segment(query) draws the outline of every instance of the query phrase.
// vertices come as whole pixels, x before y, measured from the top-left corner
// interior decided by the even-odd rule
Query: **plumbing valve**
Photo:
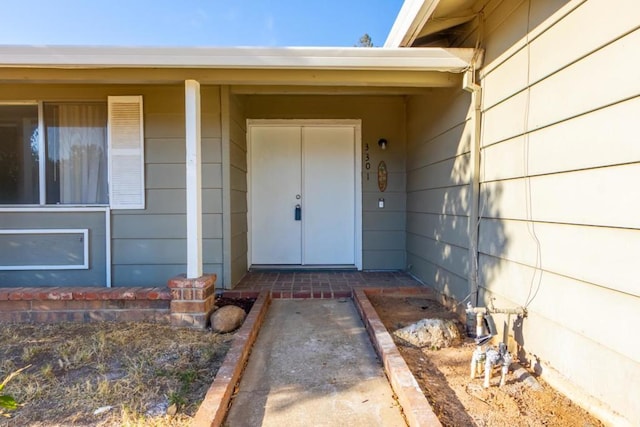
[[[485,361],[484,382],[483,387],[487,389],[490,385],[490,380],[494,366],[502,365],[501,372],[501,377],[499,385],[500,387],[504,386],[509,368],[512,361],[512,357],[504,343],[500,343],[498,349],[491,347],[486,351]]]
[[[509,367],[513,359],[512,355],[508,352],[506,344],[502,341],[496,350],[494,347],[483,348],[491,339],[495,332],[495,325],[487,320],[491,318],[491,313],[501,313],[510,315],[515,314],[522,317],[526,317],[527,313],[524,307],[505,309],[494,308],[492,304],[490,309],[483,307],[474,307],[469,301],[466,308],[468,336],[473,328],[473,321],[475,317],[475,334],[476,348],[472,355],[470,367],[470,378],[474,379],[477,373],[481,373],[484,369],[484,387],[489,388],[493,367],[502,365],[501,374],[500,387],[504,386]]]
[[[476,377],[476,373],[482,374],[486,358],[486,353],[479,344],[474,351],[472,357],[470,368],[470,378],[473,379]]]

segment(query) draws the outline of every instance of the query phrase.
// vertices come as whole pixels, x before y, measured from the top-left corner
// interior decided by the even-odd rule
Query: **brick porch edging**
[[[390,383],[396,395],[408,422],[411,427],[426,426],[442,426],[405,361],[401,355],[394,342],[368,298],[367,293],[417,295],[425,293],[434,294],[423,288],[367,289],[353,289],[353,299],[367,330],[372,343],[381,360]]]
[[[258,297],[241,327],[235,334],[231,347],[227,353],[223,362],[205,396],[192,422],[193,427],[216,427],[222,425],[227,413],[234,390],[239,381],[250,354],[252,348],[271,302],[271,297],[268,291],[264,291],[259,294],[248,292],[243,293],[243,297]],[[239,297],[232,291],[223,293],[224,297]]]
[[[441,424],[401,355],[368,298],[367,294],[433,295],[433,292],[425,288],[411,287],[400,287],[396,288],[369,288],[353,289],[350,295],[362,319],[371,341],[383,364],[385,372],[402,408],[404,414],[411,427],[441,427]],[[228,352],[216,376],[194,418],[192,425],[196,427],[217,427],[222,425],[230,405],[232,395],[239,381],[272,299],[272,293],[268,289],[259,293],[252,291],[231,291],[223,292],[224,297],[239,298],[258,297],[243,325],[238,331]],[[273,296],[274,298],[281,297],[281,293]]]
[[[22,323],[53,323],[65,321],[83,322],[98,321],[148,321],[160,323],[169,323],[171,294],[167,288],[113,288],[91,287],[57,287],[35,288],[25,287],[23,288],[0,288],[0,321]]]

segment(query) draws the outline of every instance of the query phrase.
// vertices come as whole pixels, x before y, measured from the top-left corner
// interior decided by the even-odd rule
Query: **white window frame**
[[[46,171],[45,167],[46,161],[45,142],[44,101],[28,100],[21,101],[0,101],[0,106],[8,106],[31,105],[37,106],[38,110],[38,153],[39,157],[38,166],[38,172],[39,200],[37,204],[0,204],[0,212],[5,211],[8,209],[18,207],[22,208],[37,207],[71,208],[76,207],[104,207],[102,208],[110,207],[110,203],[102,204],[46,204]],[[76,102],[104,102],[101,100],[81,100]],[[107,163],[110,164],[111,159],[108,154]],[[47,101],[50,102],[57,102],[55,101]]]
[[[144,106],[142,96],[110,96],[105,100],[80,100],[72,102],[104,102],[107,106],[107,121],[106,125],[107,139],[106,143],[108,172],[107,177],[107,184],[109,199],[108,203],[100,204],[46,204],[46,161],[45,136],[44,101],[39,100],[0,101],[0,106],[13,106],[26,105],[37,106],[38,122],[38,153],[39,157],[38,166],[38,178],[39,198],[38,203],[30,204],[0,204],[0,212],[7,208],[20,207],[103,207],[113,209],[144,209],[146,204],[145,197],[146,187],[145,183],[144,144]],[[112,121],[111,114],[112,104],[118,102],[134,102],[139,103],[139,134],[140,138],[139,145],[135,150],[114,150],[112,136]],[[120,202],[113,192],[113,156],[125,152],[133,152],[139,156],[139,182],[141,194],[139,202],[134,204]],[[54,100],[46,102],[57,102]]]
[[[85,228],[86,229],[0,229],[0,234],[26,235],[33,234],[71,234],[69,235],[80,234],[83,236],[83,264],[69,264],[47,265],[0,265],[0,271],[33,270],[89,270],[89,230]]]

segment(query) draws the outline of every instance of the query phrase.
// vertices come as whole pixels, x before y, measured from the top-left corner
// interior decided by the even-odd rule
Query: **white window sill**
[[[103,212],[109,209],[109,205],[74,205],[67,204],[63,205],[0,205],[0,212],[59,212],[72,211],[77,212],[81,211],[88,212]]]

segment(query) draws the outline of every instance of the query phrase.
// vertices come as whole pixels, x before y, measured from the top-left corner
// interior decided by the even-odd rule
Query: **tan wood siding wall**
[[[362,119],[363,156],[366,143],[369,147],[371,169],[368,180],[363,166],[362,192],[363,228],[363,269],[404,269],[406,265],[405,240],[406,209],[405,158],[405,103],[403,97],[395,96],[246,96],[246,116],[251,119]],[[378,163],[383,160],[386,162],[388,173],[388,186],[384,194],[378,190],[377,175]],[[379,148],[378,143],[379,138],[385,138],[389,141],[388,148],[384,151]],[[378,209],[378,198],[385,198],[385,209]]]
[[[246,273],[248,268],[247,213],[247,162],[246,117],[243,98],[232,94],[230,98],[230,174],[231,195],[230,199],[231,213],[231,285],[236,284]]]
[[[145,139],[145,157],[147,196],[147,209],[140,211],[113,211],[113,280],[115,285],[128,286],[163,284],[171,277],[186,271],[186,192],[184,102],[184,85],[148,88],[144,86],[129,89],[144,96]],[[202,199],[203,221],[203,271],[222,277],[222,177],[221,152],[220,91],[218,86],[201,86],[202,133]]]
[[[543,371],[550,367],[636,424],[640,424],[640,343],[629,334],[640,322],[640,288],[635,265],[640,248],[640,192],[637,187],[640,177],[640,146],[636,127],[640,109],[640,84],[637,53],[640,49],[640,3],[634,0],[618,1],[590,0],[583,2],[519,2],[517,6],[505,2],[485,18],[487,61],[480,73],[484,90],[480,211],[482,215],[479,240],[482,296],[485,302],[494,297],[496,306],[527,305],[530,314],[523,324],[521,343],[531,360],[539,359]],[[475,42],[475,34],[471,32],[468,43]]]
[[[145,210],[112,210],[112,286],[164,286],[169,278],[186,271],[185,160],[184,85],[8,85],[0,91],[2,100],[92,100],[106,100],[108,95],[142,95],[144,104],[146,204]],[[202,154],[204,271],[222,275],[222,198],[220,100],[220,92],[218,86],[202,86]]]
[[[407,137],[408,141],[406,161],[407,173],[407,254],[409,271],[425,283],[452,297],[462,300],[469,294],[468,275],[468,242],[467,231],[469,215],[468,199],[470,176],[469,138],[471,129],[469,119],[470,95],[454,90],[438,89],[427,95],[410,97],[407,108]]]

